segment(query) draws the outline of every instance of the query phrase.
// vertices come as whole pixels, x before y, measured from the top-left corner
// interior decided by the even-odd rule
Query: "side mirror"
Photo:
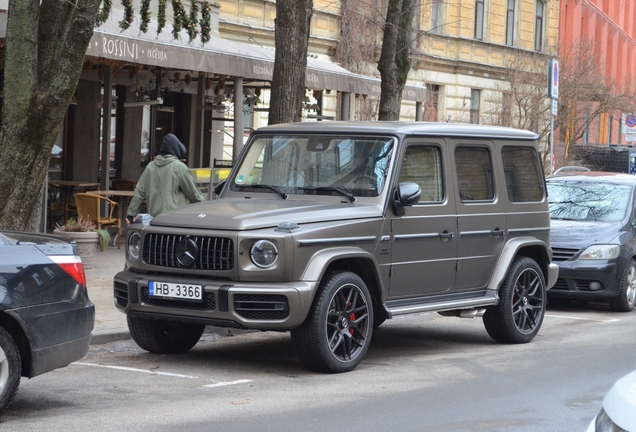
[[[399,183],[394,195],[393,206],[396,214],[400,216],[404,214],[404,209],[402,207],[411,206],[419,201],[421,194],[421,189],[419,185],[415,183],[406,182],[408,183]]]
[[[221,192],[225,185],[227,181],[227,179],[224,179],[214,186],[214,192],[216,196],[220,195]]]
[[[397,188],[396,193],[396,199],[398,203],[402,206],[411,206],[419,201],[421,194],[421,188],[417,183],[400,183]]]

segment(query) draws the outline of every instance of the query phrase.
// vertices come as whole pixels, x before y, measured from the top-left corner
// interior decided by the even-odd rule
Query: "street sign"
[[[559,64],[558,60],[551,59],[553,60],[548,60],[548,97],[555,99],[557,99],[559,95]]]
[[[551,112],[552,116],[556,116],[558,111],[558,100],[556,99],[552,99]]]

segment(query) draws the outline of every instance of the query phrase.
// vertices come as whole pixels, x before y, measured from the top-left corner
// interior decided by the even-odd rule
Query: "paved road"
[[[131,340],[93,346],[86,358],[66,368],[23,382],[17,398],[0,421],[1,431],[160,431],[392,431],[582,431],[598,410],[603,396],[616,379],[636,368],[636,313],[616,314],[603,309],[574,307],[549,310],[541,332],[531,344],[510,346],[494,343],[485,332],[481,319],[446,318],[433,314],[401,317],[387,322],[375,332],[367,357],[354,372],[329,376],[308,372],[297,362],[287,333],[249,333],[223,338],[208,333],[187,355],[159,356],[141,351]]]

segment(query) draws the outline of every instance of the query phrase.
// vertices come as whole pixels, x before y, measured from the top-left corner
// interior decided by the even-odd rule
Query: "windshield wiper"
[[[289,195],[279,188],[275,186],[263,184],[252,184],[250,185],[235,185],[243,188],[247,187],[248,188],[262,188],[269,189],[280,195],[283,199],[287,199]]]
[[[352,194],[343,189],[336,187],[327,186],[323,186],[321,187],[299,187],[298,189],[302,190],[327,191],[334,191],[346,197],[351,201],[349,202],[355,202],[357,198]]]

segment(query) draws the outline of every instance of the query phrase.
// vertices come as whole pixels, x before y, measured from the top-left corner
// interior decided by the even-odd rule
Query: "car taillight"
[[[65,271],[75,280],[82,285],[86,286],[86,279],[83,264],[79,256],[69,255],[58,255],[54,256],[49,256],[49,258],[61,267]]]

